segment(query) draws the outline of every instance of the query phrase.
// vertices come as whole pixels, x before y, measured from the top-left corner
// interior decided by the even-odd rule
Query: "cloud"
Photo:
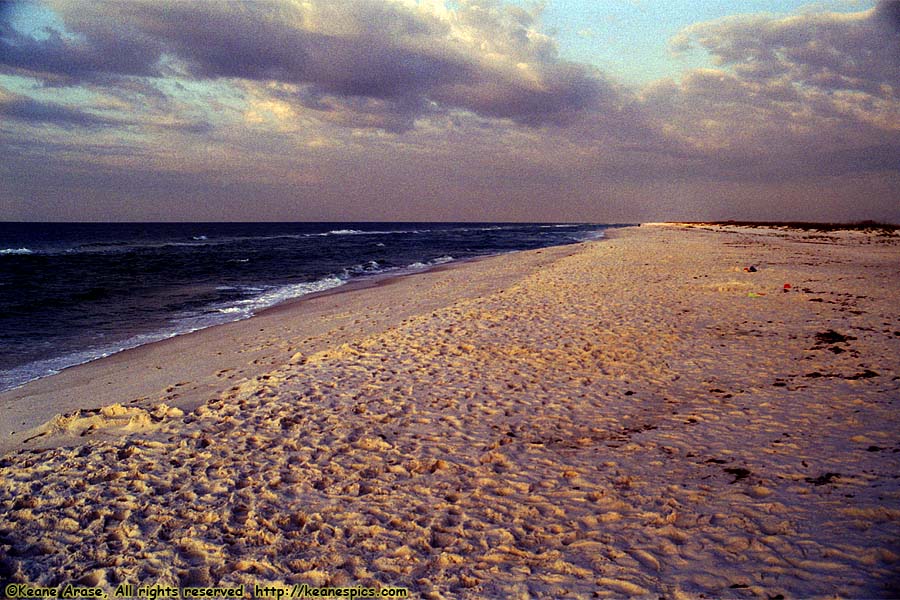
[[[4,72],[38,78],[47,83],[73,84],[88,78],[108,78],[112,76],[151,76],[159,73],[154,64],[156,59],[151,58],[152,49],[145,43],[123,37],[119,39],[112,35],[84,38],[49,28],[44,30],[45,36],[38,39],[20,32],[11,24],[16,12],[10,10],[0,14],[0,66]],[[154,51],[158,59],[159,48]]]
[[[180,0],[149,0],[80,2],[57,0],[49,2],[66,26],[66,32],[52,31],[42,40],[18,32],[8,21],[0,26],[0,70],[27,75],[49,83],[106,82],[132,77],[180,76],[196,80],[240,80],[264,86],[273,82],[293,86],[294,102],[309,108],[350,113],[334,120],[357,124],[361,121],[390,129],[410,128],[417,117],[434,112],[460,110],[531,125],[560,124],[614,96],[613,88],[593,68],[559,59],[554,40],[538,32],[537,14],[489,0],[464,0],[454,12],[441,5],[403,1],[343,0],[224,2],[184,2]]]
[[[895,94],[900,88],[900,0],[882,0],[874,9],[855,13],[831,13],[811,12],[782,17],[766,15],[740,15],[688,27],[672,40],[672,47],[677,51],[699,46],[709,52],[719,65],[731,67],[738,76],[749,81],[789,80],[792,84],[820,90],[836,91],[841,90],[860,91],[882,97]]]
[[[671,41],[675,50],[699,49],[713,60],[706,66],[640,87],[627,87],[590,66],[563,60],[553,37],[542,30],[540,13],[496,0],[255,0],[251,2],[160,0],[45,0],[59,20],[42,31],[20,25],[12,11],[0,11],[0,74],[13,93],[0,96],[0,137],[8,155],[0,195],[23,203],[39,194],[50,208],[64,186],[81,189],[84,203],[92,203],[91,187],[113,207],[119,194],[133,202],[167,203],[182,218],[194,218],[178,198],[196,197],[224,205],[232,192],[244,202],[230,206],[245,218],[498,218],[600,218],[613,202],[620,220],[631,214],[649,218],[723,216],[739,197],[741,214],[792,215],[785,199],[829,197],[830,214],[840,218],[842,197],[875,209],[900,188],[900,110],[898,73],[900,2],[881,2],[871,10],[840,14],[809,10],[791,15],[743,15],[689,26]],[[656,210],[661,206],[679,210],[669,216]]]
[[[46,123],[63,126],[77,126],[88,127],[122,125],[121,121],[98,116],[84,111],[49,102],[43,102],[21,95],[5,91],[0,86],[0,115],[9,118],[33,124],[39,124]]]
[[[641,91],[642,108],[673,138],[681,141],[685,151],[710,157],[706,164],[756,177],[792,177],[872,171],[900,170],[900,163],[891,159],[900,148],[900,32],[897,26],[900,1],[881,2],[874,9],[853,13],[805,12],[788,16],[741,15],[693,25],[680,32],[670,43],[678,51],[699,47],[710,53],[718,67],[687,71],[678,82],[667,80],[654,83]]]

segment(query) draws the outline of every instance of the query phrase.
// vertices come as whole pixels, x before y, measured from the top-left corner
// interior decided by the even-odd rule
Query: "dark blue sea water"
[[[353,279],[388,273],[412,273],[439,264],[482,255],[572,243],[602,236],[605,225],[587,224],[305,223],[95,224],[0,223],[0,391],[69,367],[128,348],[229,321],[246,318],[263,308],[310,293],[337,287]]]

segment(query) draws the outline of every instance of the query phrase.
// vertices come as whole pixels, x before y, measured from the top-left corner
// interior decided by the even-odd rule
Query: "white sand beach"
[[[292,304],[250,319],[122,353],[1,394],[3,457],[0,461],[0,581],[46,586],[97,586],[111,596],[117,585],[221,586],[308,583],[315,586],[401,586],[420,598],[694,598],[899,597],[900,586],[900,235],[654,224],[612,231],[608,240],[504,255]]]

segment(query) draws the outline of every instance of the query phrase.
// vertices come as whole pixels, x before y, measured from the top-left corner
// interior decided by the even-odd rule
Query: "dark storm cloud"
[[[0,96],[0,116],[34,124],[39,123],[48,123],[63,126],[80,126],[94,127],[99,126],[122,125],[121,121],[101,117],[82,111],[54,103],[42,102],[27,97],[7,94],[6,96]]]
[[[123,75],[149,76],[159,73],[155,63],[159,56],[159,49],[154,50],[146,44],[127,39],[103,38],[74,39],[51,29],[45,30],[46,38],[38,39],[22,34],[13,27],[11,21],[15,14],[12,10],[0,13],[0,65],[5,72],[38,77],[50,83],[61,80],[73,83],[86,79]]]
[[[840,149],[827,152],[814,164],[808,165],[812,171],[817,166],[821,175],[842,175],[866,172],[884,172],[889,171],[900,172],[900,141],[891,143],[852,149]]]
[[[615,97],[612,88],[593,77],[587,76],[582,68],[574,65],[560,65],[545,73],[539,87],[515,78],[490,79],[483,74],[468,85],[444,85],[434,90],[432,97],[445,104],[465,108],[483,116],[509,118],[524,124],[535,125],[546,123],[564,124],[587,109],[597,107],[597,101],[602,99],[608,103]]]
[[[877,18],[881,20],[889,27],[893,28],[894,32],[900,35],[900,0],[882,0],[877,7]]]
[[[28,74],[48,82],[114,79],[118,77],[180,75],[200,80],[231,79],[296,85],[296,102],[310,106],[309,97],[331,98],[324,108],[362,114],[346,120],[378,123],[381,114],[388,128],[403,129],[417,116],[436,110],[464,109],[487,117],[506,118],[530,125],[566,122],[575,114],[614,96],[612,89],[592,68],[559,60],[553,41],[532,31],[532,14],[486,0],[465,2],[456,13],[456,21],[439,18],[435,13],[407,5],[370,0],[322,1],[300,5],[274,1],[236,2],[131,1],[69,2],[50,2],[65,23],[67,32],[53,32],[45,39],[34,39],[15,30],[8,22],[0,26],[0,67],[7,72]]]
[[[0,117],[32,125],[52,125],[66,128],[77,127],[88,128],[111,127],[115,128],[132,127],[147,127],[153,129],[163,129],[191,135],[204,135],[212,132],[213,128],[209,122],[200,119],[176,120],[157,122],[99,115],[63,104],[38,100],[19,94],[13,93],[0,86]]]

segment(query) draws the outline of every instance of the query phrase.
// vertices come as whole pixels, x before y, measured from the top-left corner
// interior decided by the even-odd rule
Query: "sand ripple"
[[[573,247],[568,255],[495,294],[463,300],[412,318],[381,334],[292,360],[259,377],[237,383],[188,415],[162,405],[151,411],[115,407],[56,419],[35,434],[76,436],[89,440],[80,446],[14,454],[3,460],[0,487],[0,579],[53,585],[72,582],[109,588],[123,581],[181,586],[306,582],[315,585],[400,585],[424,597],[691,597],[896,596],[900,532],[900,446],[897,441],[900,338],[897,246],[863,247],[856,239],[839,239],[831,248],[807,247],[801,236],[689,231],[659,227],[621,232],[615,240]],[[823,343],[817,334],[839,331],[846,341]],[[764,261],[757,273],[744,273],[740,267]]]

